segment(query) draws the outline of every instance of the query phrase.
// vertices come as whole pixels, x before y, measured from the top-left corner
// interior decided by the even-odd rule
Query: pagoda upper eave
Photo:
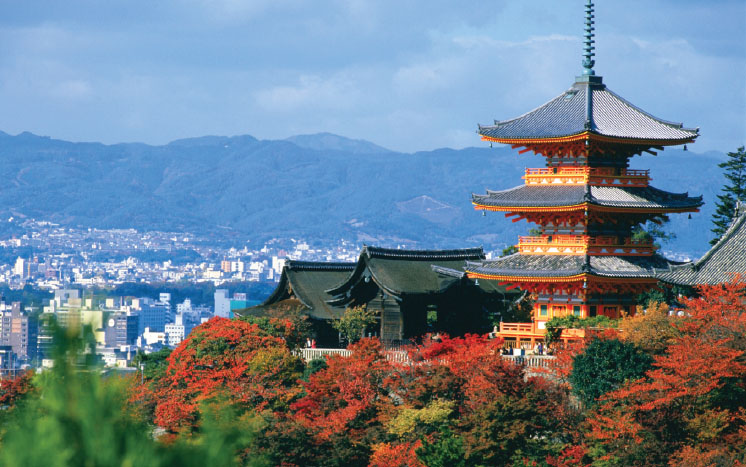
[[[495,121],[493,125],[479,127],[478,132],[484,140],[529,147],[533,145],[579,143],[583,145],[595,142],[640,146],[662,146],[683,144],[694,141],[699,135],[698,129],[685,128],[682,124],[670,122],[657,118],[637,107],[611,91],[598,79],[576,81],[571,88],[548,102],[516,118],[502,121]]]

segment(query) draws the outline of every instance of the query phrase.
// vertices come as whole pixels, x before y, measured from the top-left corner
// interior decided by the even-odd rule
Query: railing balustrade
[[[517,247],[522,254],[577,254],[610,255],[628,254],[641,255],[650,255],[654,253],[655,247],[652,241],[634,241],[630,238],[625,238],[621,244],[617,236],[598,236],[557,234],[557,235],[520,236]]]
[[[524,177],[526,184],[583,184],[588,183],[601,186],[647,186],[650,179],[648,170],[642,170],[607,167],[596,168],[584,167],[550,167],[546,168],[527,168]]]
[[[315,359],[322,359],[332,355],[340,355],[344,357],[351,355],[352,351],[345,349],[319,348],[304,348],[298,350],[296,354],[308,362]],[[502,357],[516,364],[523,364],[528,368],[543,368],[548,366],[550,360],[556,357],[543,355],[523,355],[519,356],[509,355],[503,355]],[[388,361],[405,364],[411,363],[408,353],[403,350],[395,350],[393,351],[387,350],[383,352]]]

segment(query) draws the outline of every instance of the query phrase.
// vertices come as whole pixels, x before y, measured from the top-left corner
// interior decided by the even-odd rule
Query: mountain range
[[[444,248],[481,246],[494,251],[516,242],[516,237],[531,228],[525,222],[512,223],[497,212],[483,216],[473,209],[470,193],[505,189],[521,184],[525,167],[543,167],[543,157],[519,154],[507,147],[479,147],[400,153],[363,140],[355,140],[327,133],[294,136],[284,140],[260,140],[248,135],[230,137],[210,136],[178,140],[158,146],[135,143],[113,144],[69,142],[25,133],[13,136],[0,132],[0,215],[46,220],[68,226],[190,232],[261,241],[271,238],[302,238],[316,245],[342,238],[383,246],[404,244],[413,248]],[[701,212],[691,215],[672,215],[668,229],[678,236],[663,249],[696,258],[708,249],[711,213],[725,178],[717,164],[725,159],[724,153],[668,149],[657,156],[634,157],[631,168],[650,168],[654,186],[670,191],[704,195],[706,203]]]

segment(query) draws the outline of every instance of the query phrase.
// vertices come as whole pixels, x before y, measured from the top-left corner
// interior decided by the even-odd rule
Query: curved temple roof
[[[525,255],[515,254],[492,261],[478,262],[467,262],[466,269],[469,273],[473,273],[491,276],[510,277],[554,277],[559,278],[576,276],[582,274],[590,274],[603,277],[626,278],[654,278],[656,269],[668,269],[672,263],[661,255],[654,255],[649,257],[615,256],[572,256],[550,255]]]
[[[434,293],[442,291],[458,279],[444,282],[432,266],[454,269],[461,269],[465,261],[481,260],[485,257],[482,248],[475,248],[452,250],[399,250],[365,246],[354,270],[345,281],[328,289],[327,293],[335,297],[328,302],[338,306],[347,302],[348,294],[359,282],[372,279],[378,286],[389,294],[397,296]]]
[[[627,209],[681,210],[695,210],[703,204],[702,197],[691,197],[686,193],[679,194],[667,192],[653,187],[619,187],[575,185],[567,186],[539,185],[522,185],[511,189],[500,191],[488,191],[486,195],[472,194],[472,200],[475,205],[498,208],[539,208],[546,207],[575,206],[587,203],[600,206]]]
[[[733,279],[733,274],[742,274],[746,280],[746,210],[738,215],[722,238],[701,258],[696,262],[672,267],[669,271],[662,272],[657,276],[660,280],[668,283],[684,285],[713,284],[728,282]]]
[[[288,261],[283,269],[279,284],[271,296],[259,306],[271,305],[294,296],[308,309],[311,316],[318,319],[331,319],[340,317],[345,309],[334,307],[325,302],[331,297],[324,291],[348,277],[355,267],[355,263],[334,263],[299,261]]]
[[[682,124],[669,122],[657,118],[630,103],[607,88],[598,76],[584,76],[579,78],[570,89],[541,106],[525,114],[511,120],[497,121],[491,126],[479,126],[478,133],[485,139],[498,142],[517,143],[526,140],[537,140],[580,136],[587,132],[627,142],[651,141],[658,145],[674,145],[693,141],[698,136],[699,130],[684,128]]]

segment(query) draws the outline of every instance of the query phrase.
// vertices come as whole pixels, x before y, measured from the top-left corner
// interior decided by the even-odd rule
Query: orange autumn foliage
[[[299,396],[301,389],[295,384],[302,368],[300,360],[291,353],[283,339],[269,334],[256,325],[239,320],[214,318],[195,329],[170,355],[165,377],[144,388],[136,388],[133,393],[135,400],[142,400],[149,394],[155,400],[154,423],[172,432],[194,429],[199,417],[199,407],[202,402],[223,398],[226,402],[258,410],[270,409],[275,410],[285,409]],[[291,323],[278,323],[277,325],[291,326]]]
[[[664,303],[649,303],[647,309],[638,306],[637,313],[633,316],[626,316],[622,321],[619,328],[621,332],[620,336],[623,341],[632,343],[641,349],[652,354],[662,354],[668,346],[673,343],[680,334],[673,323],[679,318],[670,315],[668,306]]]
[[[346,357],[336,355],[327,358],[327,367],[311,375],[308,382],[302,383],[307,395],[293,404],[291,408],[295,413],[295,418],[307,427],[315,429],[321,439],[326,439],[333,434],[346,431],[355,439],[363,430],[355,422],[374,418],[380,404],[389,403],[383,385],[383,381],[391,371],[391,366],[383,354],[383,347],[377,339],[365,338],[348,347],[352,354]]]
[[[611,457],[629,453],[628,446],[645,443],[647,451],[654,450],[664,458],[670,458],[672,465],[707,465],[707,459],[746,459],[746,448],[742,448],[746,430],[746,402],[741,395],[746,394],[746,305],[745,284],[734,279],[731,283],[698,287],[699,297],[686,300],[678,318],[672,319],[671,323],[677,334],[666,347],[664,353],[655,357],[654,367],[642,378],[604,396],[605,401],[589,419],[590,430],[585,434],[589,442]]]
[[[421,442],[417,441],[413,443],[404,442],[400,444],[382,443],[374,446],[373,452],[370,459],[369,467],[426,467],[417,457],[415,450],[421,446]]]

